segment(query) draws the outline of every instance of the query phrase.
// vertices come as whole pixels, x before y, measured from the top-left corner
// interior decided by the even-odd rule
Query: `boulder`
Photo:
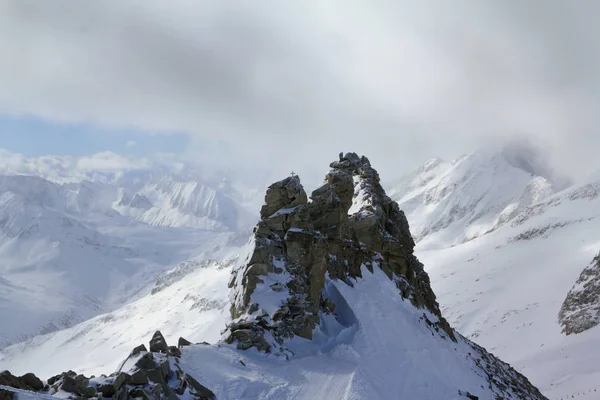
[[[161,333],[160,331],[156,331],[151,340],[150,341],[150,351],[153,352],[158,352],[162,353],[167,354],[168,350],[168,346],[165,339]]]
[[[121,387],[130,383],[131,381],[131,376],[126,373],[122,372],[117,375],[112,384],[116,392],[117,391],[121,388]]]
[[[168,355],[174,357],[178,358],[182,355],[181,351],[178,347],[174,346],[169,346],[168,351]]]
[[[48,385],[52,386],[53,385],[62,378],[62,375],[55,375],[47,380]]]
[[[190,389],[190,393],[197,398],[204,400],[210,400],[215,399],[215,394],[210,390],[201,384],[189,374],[185,374],[185,379],[188,384]]]
[[[148,377],[145,371],[140,369],[138,369],[131,373],[131,378],[129,384],[134,385],[145,385],[149,383],[148,378]]]
[[[0,372],[0,385],[4,386],[11,387],[18,389],[28,389],[23,383],[20,379],[11,374],[7,369],[6,371]]]
[[[152,353],[145,353],[135,364],[135,366],[140,369],[146,371],[148,371],[157,367],[157,365],[154,359],[154,357]]]
[[[192,343],[184,338],[182,337],[180,337],[178,341],[178,346],[179,348],[183,348],[183,347],[192,345]]]
[[[4,389],[0,389],[0,400],[12,400],[16,397],[13,392]]]
[[[134,348],[130,354],[130,356],[134,356],[142,352],[146,352],[148,351],[145,345],[143,344],[140,345]]]
[[[79,392],[77,383],[75,379],[69,376],[65,376],[62,378],[62,382],[60,386],[60,389],[66,392],[76,394]]]
[[[151,395],[149,392],[142,388],[135,388],[129,391],[129,397],[135,399],[151,400]]]
[[[28,373],[20,377],[21,382],[26,386],[30,388],[35,391],[39,391],[43,389],[44,388],[44,384],[43,383],[37,376],[32,373]]]
[[[98,393],[101,393],[103,398],[110,398],[117,393],[112,383],[107,383],[105,384],[99,385],[97,388]]]
[[[164,383],[159,386],[161,387],[163,396],[162,395],[161,399],[163,398],[166,400],[180,400],[176,393],[174,391],[168,384]]]
[[[260,214],[262,219],[270,217],[276,212],[283,209],[287,210],[303,204],[307,204],[307,196],[301,184],[298,175],[293,175],[281,181],[273,183],[267,190],[265,197],[265,203],[261,209]]]
[[[97,393],[95,388],[94,387],[86,386],[81,392],[81,396],[86,398],[90,398],[95,397]]]

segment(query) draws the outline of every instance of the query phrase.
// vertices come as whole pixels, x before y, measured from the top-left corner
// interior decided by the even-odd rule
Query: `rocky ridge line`
[[[396,283],[400,295],[434,316],[429,322],[434,330],[444,332],[445,336],[454,341],[454,332],[442,316],[423,266],[413,254],[415,244],[411,236],[407,219],[396,203],[387,196],[381,185],[379,176],[366,157],[360,157],[354,153],[348,153],[332,164],[323,185],[312,192],[309,202],[298,176],[292,176],[271,185],[267,191],[259,222],[254,231],[254,249],[244,265],[233,273],[229,287],[233,288],[231,312],[233,321],[227,329],[226,342],[236,342],[239,349],[254,347],[264,351],[286,352],[284,341],[295,336],[311,339],[313,330],[320,322],[319,313],[332,313],[334,305],[323,294],[326,278],[345,280],[361,276],[361,267],[380,268]],[[266,293],[279,298],[281,306],[273,308],[272,303],[266,304],[260,298]]]

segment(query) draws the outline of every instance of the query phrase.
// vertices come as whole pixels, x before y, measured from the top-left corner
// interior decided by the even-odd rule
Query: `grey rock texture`
[[[331,278],[344,280],[361,276],[361,265],[371,269],[380,268],[395,282],[400,296],[408,299],[417,307],[426,309],[438,318],[433,328],[443,332],[450,340],[454,340],[454,332],[442,316],[423,266],[413,254],[414,244],[405,215],[387,195],[381,185],[377,171],[371,167],[369,160],[354,153],[348,153],[332,164],[323,185],[312,192],[309,203],[298,176],[289,177],[270,186],[267,191],[260,221],[254,231],[254,251],[243,267],[234,272],[229,286],[233,289],[231,310],[233,321],[228,328],[227,342],[236,342],[240,349],[255,347],[262,351],[283,350],[282,343],[297,335],[311,340],[313,329],[318,325],[320,312],[330,312],[336,306],[322,296],[327,273]],[[276,310],[266,310],[255,290],[260,285],[268,285],[269,289],[280,294],[282,305]]]
[[[562,305],[558,315],[559,324],[563,327],[563,332],[567,335],[581,333],[600,324],[600,253],[592,261],[582,272],[572,288],[568,293]]]
[[[148,352],[144,345],[135,348],[121,365],[120,369],[108,377],[104,376],[88,378],[71,371],[66,372],[48,379],[47,387],[34,374],[27,374],[19,378],[6,371],[0,373],[0,385],[12,388],[32,391],[52,396],[65,397],[64,392],[68,393],[68,399],[111,398],[117,400],[140,398],[147,400],[177,399],[206,400],[216,399],[214,393],[192,376],[182,370],[179,361],[179,356],[174,356],[162,352],[162,345],[158,347],[159,352]],[[156,332],[151,342],[167,344],[160,332]],[[12,399],[13,393],[9,391],[1,391],[0,399]],[[126,364],[128,370],[123,370]]]
[[[310,339],[323,314],[335,314],[336,302],[326,297],[325,284],[328,279],[341,280],[352,286],[353,278],[360,278],[363,266],[370,270],[378,267],[395,283],[399,295],[411,302],[414,307],[423,310],[423,320],[441,340],[466,342],[473,350],[473,358],[482,375],[487,377],[491,391],[502,398],[506,395],[523,399],[541,399],[545,398],[526,378],[482,348],[464,338],[453,330],[442,315],[423,266],[414,255],[414,244],[405,215],[387,195],[381,185],[379,176],[366,157],[360,157],[354,153],[347,153],[331,164],[323,185],[312,192],[308,201],[298,177],[293,175],[268,187],[260,220],[254,230],[253,247],[246,260],[233,271],[230,283],[232,321],[224,332],[225,341],[243,350],[251,348],[288,356],[292,352],[286,348],[286,341],[296,336]]]

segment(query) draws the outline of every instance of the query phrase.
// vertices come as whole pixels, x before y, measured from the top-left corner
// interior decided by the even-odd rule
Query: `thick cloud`
[[[389,174],[397,174],[432,156],[450,157],[497,139],[523,133],[548,147],[553,161],[566,173],[580,175],[599,167],[595,153],[600,143],[598,107],[600,102],[600,29],[594,20],[600,11],[599,2],[529,1],[352,1],[348,0],[288,2],[278,1],[118,1],[74,2],[54,0],[7,0],[0,3],[0,113],[33,115],[55,120],[84,121],[107,126],[128,126],[151,132],[186,132],[197,139],[198,147],[217,139],[233,144],[225,154],[199,150],[199,154],[234,158],[262,166],[272,163],[283,171],[301,164],[308,171],[315,163],[322,173],[323,165],[340,151],[356,150],[364,153]]]

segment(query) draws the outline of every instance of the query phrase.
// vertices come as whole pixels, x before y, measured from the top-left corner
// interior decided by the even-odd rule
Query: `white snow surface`
[[[547,169],[531,165],[521,160],[521,153],[528,149],[506,147],[501,149],[485,148],[450,162],[439,159],[432,159],[412,173],[392,185],[389,194],[406,214],[411,226],[411,232],[422,249],[428,249],[450,247],[476,238],[505,224],[530,205],[545,198],[564,186],[562,180],[553,177]]]
[[[417,257],[424,263],[443,312],[453,327],[527,376],[549,398],[597,399],[600,392],[600,325],[578,335],[563,336],[557,317],[561,304],[581,272],[600,249],[600,177],[554,194],[561,185],[542,169],[524,166],[505,154],[479,152],[450,163],[435,159],[400,185],[392,195],[406,212],[413,232],[418,235]],[[19,213],[3,212],[23,200],[4,190],[0,196],[1,232],[18,233],[22,244],[16,245],[4,235],[0,244],[3,260],[20,260],[16,269],[24,277],[17,283],[32,283],[24,288],[15,284],[17,273],[0,272],[0,312],[31,301],[32,308],[55,304],[63,310],[61,293],[43,286],[67,277],[68,273],[52,275],[23,262],[31,255],[45,261],[52,252],[52,239],[31,239],[50,226],[74,223],[77,237],[92,237],[103,245],[86,247],[85,254],[64,253],[64,260],[103,260],[95,253],[109,244],[152,251],[158,259],[135,255],[136,268],[150,258],[154,275],[138,274],[147,279],[145,289],[129,304],[64,330],[28,340],[0,351],[0,368],[19,374],[33,371],[43,378],[70,369],[89,374],[112,373],[133,347],[147,341],[155,330],[160,328],[171,345],[180,335],[194,342],[217,342],[227,320],[229,267],[221,269],[216,265],[195,269],[152,296],[149,292],[159,271],[203,252],[201,243],[213,236],[213,231],[194,232],[168,227],[158,235],[155,227],[135,217],[138,224],[122,223],[126,216],[115,213],[95,224],[80,221],[79,214],[58,210],[53,206],[24,209]],[[251,351],[240,352],[229,346],[196,346],[184,352],[183,363],[204,382],[216,382],[215,392],[223,398],[287,398],[307,398],[318,390],[333,399],[374,398],[398,398],[403,383],[413,380],[415,393],[440,393],[452,385],[444,383],[425,392],[425,377],[410,375],[416,363],[433,357],[432,370],[461,367],[453,361],[437,359],[431,354],[445,354],[442,343],[428,343],[421,333],[407,337],[401,329],[421,329],[397,294],[390,296],[376,275],[367,274],[353,289],[341,283],[334,284],[353,309],[345,326],[324,323],[323,330],[331,340],[297,343],[303,355],[288,363]],[[228,231],[210,245],[219,248],[203,258],[232,257]],[[38,212],[50,221],[32,229],[28,217]],[[390,379],[390,370],[399,369],[408,373],[409,380]],[[113,185],[117,179],[102,177],[89,185]],[[191,308],[197,295],[201,304],[217,305],[200,311]],[[130,258],[112,254],[105,265]],[[468,211],[462,218],[451,211],[459,209]],[[379,337],[384,347],[366,338]],[[30,198],[47,197],[35,190]],[[387,385],[398,392],[383,392]],[[49,188],[49,200],[57,195]],[[61,229],[55,236],[66,237]],[[111,195],[111,201],[122,200]],[[24,225],[28,229],[12,229]]]
[[[233,247],[238,247],[249,237],[253,213],[246,210],[243,196],[236,197],[236,191],[225,182],[212,180],[194,172],[139,165],[117,165],[107,171],[97,169],[98,164],[89,160],[49,157],[27,160],[0,150],[0,292],[0,348],[33,336],[66,328],[100,314],[111,311],[142,296],[158,275],[178,263],[192,258],[209,259],[221,257]]]
[[[364,399],[418,398],[425,399],[465,399],[457,392],[469,390],[481,399],[493,399],[485,378],[474,372],[476,368],[468,353],[474,350],[463,340],[456,343],[433,334],[420,319],[422,312],[400,297],[394,283],[377,267],[372,274],[363,268],[363,278],[356,281],[353,288],[338,280],[329,282],[345,301],[337,302],[342,325],[326,318],[314,340],[296,339],[296,352],[303,354],[288,361],[280,357],[268,356],[255,350],[241,351],[231,346],[196,346],[185,351],[181,364],[183,369],[200,378],[213,390],[219,399],[329,399],[333,400]]]
[[[433,333],[420,318],[423,312],[401,298],[394,283],[377,267],[372,274],[363,267],[363,278],[356,280],[353,287],[339,281],[329,281],[327,291],[338,296],[336,300],[339,322],[326,316],[311,341],[295,337],[291,347],[297,355],[289,360],[253,350],[241,351],[230,345],[207,346],[201,345],[185,348],[181,362],[182,368],[215,392],[219,399],[312,399],[316,398],[339,399],[386,399],[390,398],[465,399],[457,391],[468,391],[483,400],[493,399],[485,378],[468,354],[474,350],[461,339],[457,343]],[[17,374],[32,370],[44,378],[69,368],[85,374],[115,371],[134,345],[147,341],[155,329],[161,329],[168,342],[175,343],[176,337],[183,336],[195,342],[203,340],[215,341],[219,335],[218,330],[227,320],[227,292],[225,283],[229,276],[230,269],[207,268],[198,271],[158,293],[158,297],[148,296],[114,313],[98,317],[69,329],[7,348],[0,362],[0,369],[10,365],[11,371]],[[190,304],[184,299],[191,293],[201,293],[221,305],[194,315],[188,311]]]
[[[568,336],[561,333],[562,328],[558,323],[558,313],[563,301],[583,270],[600,249],[600,181],[592,181],[565,190],[525,209],[510,222],[494,232],[454,247],[435,250],[424,250],[418,246],[417,255],[425,265],[444,315],[459,332],[481,345],[526,375],[543,393],[551,398],[569,397],[595,399],[600,398],[600,368],[597,361],[600,356],[600,328],[596,327],[582,333]]]
[[[32,371],[41,377],[47,378],[71,369],[87,375],[109,374],[118,369],[119,364],[135,346],[148,342],[156,330],[160,330],[173,346],[180,335],[193,342],[207,341],[213,343],[219,340],[229,314],[229,304],[227,283],[231,270],[230,263],[209,262],[200,264],[179,279],[174,279],[171,284],[162,286],[160,291],[153,294],[149,293],[137,300],[109,313],[100,315],[67,329],[35,337],[0,351],[0,370],[8,369],[14,374],[20,375]]]

